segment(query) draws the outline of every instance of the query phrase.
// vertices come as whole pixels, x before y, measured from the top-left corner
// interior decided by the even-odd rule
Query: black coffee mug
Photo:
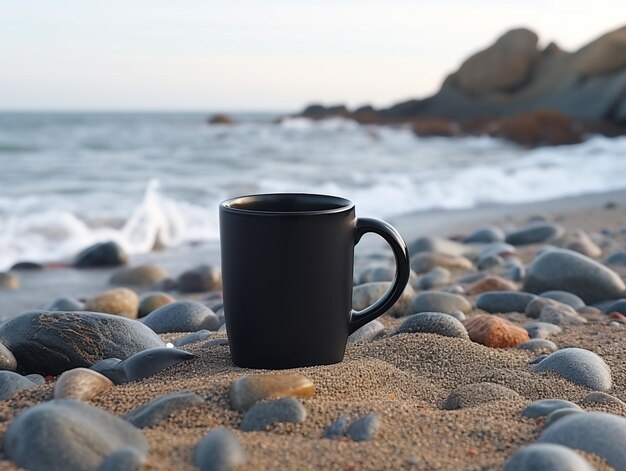
[[[397,301],[408,282],[410,270],[408,249],[400,234],[390,225],[380,220],[356,217],[354,203],[344,198],[311,194],[262,194],[233,198],[220,203],[220,230],[224,312],[231,354],[235,365],[252,368],[279,369],[337,363],[343,359],[348,336],[360,327],[381,315]],[[383,236],[393,250],[396,263],[396,274],[389,290],[374,304],[361,311],[352,310],[354,246],[367,231]]]

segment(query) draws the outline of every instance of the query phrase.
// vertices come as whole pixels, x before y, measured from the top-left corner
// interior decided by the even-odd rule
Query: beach
[[[234,410],[228,395],[233,382],[244,376],[277,372],[241,369],[232,365],[227,344],[210,340],[226,338],[224,332],[211,332],[204,340],[179,347],[197,356],[145,379],[114,386],[96,395],[87,402],[118,417],[163,395],[183,391],[194,392],[203,402],[171,414],[155,425],[140,429],[150,446],[142,469],[193,469],[194,451],[199,441],[214,427],[230,428],[247,454],[247,463],[240,469],[308,469],[375,470],[410,469],[467,470],[500,469],[517,449],[535,442],[545,429],[545,418],[525,418],[521,411],[535,400],[560,399],[574,402],[588,412],[597,411],[626,416],[626,373],[623,363],[626,325],[610,321],[598,309],[577,310],[586,323],[561,321],[562,331],[548,337],[560,350],[575,347],[594,352],[609,366],[612,385],[605,392],[620,400],[602,403],[584,399],[597,388],[569,380],[555,372],[536,372],[532,363],[540,352],[518,348],[494,348],[466,338],[413,331],[395,333],[407,318],[384,315],[379,319],[385,330],[373,339],[349,344],[343,363],[283,371],[279,373],[304,375],[316,386],[313,396],[297,398],[306,412],[306,418],[298,423],[278,423],[260,431],[241,431],[242,412]],[[626,247],[626,192],[611,192],[529,204],[482,207],[468,210],[418,212],[391,219],[409,243],[420,237],[446,236],[457,240],[477,229],[491,224],[510,231],[524,226],[531,216],[563,228],[566,234],[580,229],[591,235],[602,249],[601,259]],[[77,270],[73,268],[50,268],[38,271],[19,271],[21,289],[4,293],[0,307],[3,316],[45,306],[63,294],[86,298],[113,288],[107,281],[119,268]],[[200,263],[219,264],[219,253],[216,244],[131,256],[130,267],[148,263],[164,267],[173,278]],[[465,290],[459,295],[471,303],[464,323],[482,315],[505,319],[519,328],[534,320],[523,312],[488,313],[475,307],[479,295],[466,291],[474,282],[458,282],[476,269],[450,268],[451,280],[431,290],[415,289],[416,294],[440,291],[459,284]],[[50,383],[19,392],[0,404],[0,433],[4,436],[11,422],[26,409],[54,397],[55,379]],[[343,415],[353,420],[371,412],[379,419],[375,435],[362,442],[343,436],[335,439],[323,438],[328,426]],[[370,240],[357,253],[356,274],[388,257],[380,241]],[[516,246],[515,258],[527,266],[548,242]],[[181,294],[175,291],[171,293],[177,300],[189,299],[215,305],[214,293]],[[598,470],[614,469],[604,457],[588,452],[579,453]],[[8,458],[4,448],[0,468],[18,469]],[[186,334],[160,334],[165,342],[175,341]],[[626,274],[625,267],[611,267],[623,278]],[[507,280],[520,290],[524,280]],[[461,405],[450,406],[454,393]],[[493,274],[500,269],[496,267],[481,270]],[[140,294],[153,288],[133,288]],[[480,385],[463,393],[465,385]],[[495,390],[485,382],[505,387]],[[464,244],[476,248],[482,244]]]

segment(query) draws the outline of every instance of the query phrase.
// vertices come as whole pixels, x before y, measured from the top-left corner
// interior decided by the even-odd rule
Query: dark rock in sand
[[[624,315],[626,315],[626,298],[621,299],[617,300],[616,301],[608,305],[604,310],[605,312],[609,314],[614,312],[618,312]]]
[[[466,237],[463,241],[465,243],[488,243],[504,241],[505,235],[503,231],[499,228],[495,226],[486,226],[488,227],[481,228],[475,231]]]
[[[11,351],[8,349],[0,342],[0,370],[15,371],[17,368],[17,361]]]
[[[529,225],[515,232],[508,234],[505,239],[507,243],[517,246],[520,245],[525,245],[545,242],[551,239],[558,238],[564,234],[564,230],[559,224],[541,222],[537,222]]]
[[[494,291],[482,293],[476,300],[476,307],[489,313],[525,312],[527,305],[538,296],[529,293],[513,291]]]
[[[606,258],[604,263],[608,265],[626,267],[626,252],[618,252],[610,255]]]
[[[615,272],[595,261],[578,253],[562,249],[555,249],[543,253],[536,257],[529,266],[523,289],[533,293],[539,293],[551,290],[558,290],[567,291],[577,295],[589,305],[602,300],[619,298],[626,293],[626,286],[621,278]]]
[[[125,268],[112,275],[109,281],[111,284],[127,286],[151,286],[168,276],[167,271],[161,267],[154,265],[143,265],[129,268]]]
[[[140,299],[138,310],[138,317],[141,318],[146,316],[157,309],[168,304],[176,302],[176,299],[170,295],[166,293],[158,292],[151,292],[143,295]]]
[[[86,300],[85,305],[85,310],[88,311],[117,315],[133,319],[137,318],[139,300],[137,294],[133,291],[127,288],[116,288],[102,293]]]
[[[348,343],[357,343],[369,341],[374,340],[384,335],[385,327],[382,323],[377,320],[373,320],[355,331],[348,338]]]
[[[539,296],[543,298],[547,298],[555,300],[559,302],[570,306],[576,310],[581,308],[585,306],[585,302],[578,296],[572,293],[565,291],[555,290],[542,292]]]
[[[444,313],[434,312],[425,312],[408,316],[396,331],[396,334],[407,333],[430,333],[450,337],[454,337],[469,340],[468,334],[465,328],[461,322],[452,316]]]
[[[523,327],[528,331],[530,338],[544,339],[552,335],[562,332],[562,328],[556,325],[549,323],[537,321],[528,323]]]
[[[533,338],[519,345],[518,348],[531,351],[535,353],[543,352],[547,351],[552,352],[558,350],[558,346],[553,342],[549,340],[540,338]]]
[[[40,270],[45,269],[43,265],[39,263],[27,261],[22,261],[24,262],[18,262],[13,265],[10,269],[11,271],[16,270],[14,271],[25,270]]]
[[[196,448],[193,457],[193,461],[200,471],[233,471],[247,464],[248,459],[247,454],[244,448],[232,431],[223,427],[219,427],[211,430],[200,442]]]
[[[221,277],[221,271],[216,267],[208,265],[201,265],[190,270],[183,272],[178,278],[176,282],[176,289],[181,292],[185,293],[213,291],[216,290],[221,289],[222,278]]]
[[[122,361],[120,365],[124,372],[128,381],[137,381],[157,374],[165,369],[178,364],[195,358],[196,356],[187,352],[173,348],[151,348],[137,353]]]
[[[533,419],[547,416],[554,411],[565,408],[570,408],[578,410],[582,410],[578,405],[570,401],[559,399],[541,399],[533,402],[522,410],[522,416]]]
[[[580,348],[565,348],[551,354],[532,368],[534,372],[540,372],[553,371],[571,382],[599,391],[608,391],[612,385],[611,370],[601,357],[590,351]]]
[[[12,398],[17,393],[23,390],[34,388],[38,384],[21,375],[11,371],[0,371],[0,400],[6,400]]]
[[[98,467],[106,457],[122,448],[131,447],[144,457],[148,451],[149,444],[139,430],[123,420],[99,408],[75,400],[52,400],[26,409],[15,418],[5,433],[4,448],[7,457],[21,467],[36,471],[92,471]]]
[[[453,410],[471,407],[491,402],[502,400],[522,400],[521,396],[513,390],[499,384],[484,382],[480,383],[468,384],[459,386],[450,392],[443,405],[443,409],[448,410]]]
[[[329,439],[335,439],[344,436],[350,424],[350,418],[347,416],[341,416],[327,427],[325,431],[323,437]]]
[[[504,465],[503,471],[536,471],[540,470],[549,471],[594,471],[596,468],[591,465],[582,457],[570,448],[560,445],[544,443],[535,443],[530,445],[522,447],[515,452]]]
[[[204,340],[211,336],[212,332],[208,330],[204,329],[194,332],[190,333],[172,342],[175,347],[179,347]]]
[[[96,470],[97,471],[140,471],[146,462],[146,455],[142,452],[132,447],[122,447],[111,453],[104,459]]]
[[[371,441],[377,434],[380,427],[380,420],[377,415],[370,413],[355,420],[348,428],[346,432],[346,435],[355,441]]]
[[[151,427],[165,420],[172,415],[180,411],[203,404],[205,399],[194,393],[184,391],[163,396],[132,410],[124,416],[124,419],[139,428]]]
[[[291,397],[288,397],[266,402],[258,402],[245,412],[239,428],[244,431],[260,431],[264,430],[269,426],[278,423],[302,423],[306,418],[307,414],[305,409],[299,401]]]
[[[0,289],[5,290],[17,290],[20,286],[20,280],[18,276],[12,273],[0,272]]]
[[[235,123],[234,119],[230,116],[226,114],[220,113],[216,114],[215,114],[208,119],[208,123],[213,125],[217,124],[222,125],[230,125],[235,124]]]
[[[412,311],[414,313],[429,312],[441,312],[447,314],[456,311],[467,313],[471,311],[472,307],[465,297],[449,293],[439,292],[421,292],[415,297],[411,305]]]
[[[69,296],[65,296],[58,298],[45,308],[46,311],[85,311],[85,304],[77,299],[73,297]]]
[[[120,245],[115,242],[111,241],[96,244],[85,249],[77,255],[74,262],[74,266],[78,268],[87,268],[110,267],[128,264],[128,256]]]
[[[122,360],[118,358],[109,358],[98,361],[88,368],[99,373],[111,380],[114,384],[118,385],[126,383],[128,380],[121,364]]]
[[[45,375],[57,375],[69,369],[80,367],[87,367],[100,360],[114,357],[123,359],[145,349],[164,346],[163,341],[149,328],[139,322],[119,316],[87,312],[59,312],[31,311],[12,318],[0,324],[0,341],[15,355],[20,369],[26,373],[39,373]]]
[[[203,304],[193,301],[180,301],[165,305],[142,318],[141,321],[157,333],[186,332],[195,332],[202,329],[216,331],[219,327],[219,321],[215,313]]]
[[[353,309],[360,310],[364,309],[372,304],[382,297],[392,284],[389,282],[373,282],[353,287]],[[412,314],[411,303],[415,295],[413,288],[407,284],[400,297],[392,307],[387,312],[387,314],[396,317],[402,317]]]

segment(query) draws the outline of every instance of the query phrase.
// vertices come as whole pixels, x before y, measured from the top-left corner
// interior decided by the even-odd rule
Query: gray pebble
[[[626,251],[622,251],[622,252],[613,253],[606,258],[604,262],[605,264],[615,266],[626,266]]]
[[[264,430],[269,426],[276,423],[302,423],[306,418],[306,411],[303,405],[297,400],[291,397],[287,397],[267,402],[258,402],[244,413],[240,426],[241,430],[247,431]]]
[[[221,270],[217,267],[206,265],[202,265],[181,273],[176,282],[176,288],[181,292],[186,293],[212,291],[220,289],[222,284]]]
[[[586,413],[583,410],[566,407],[552,411],[551,413],[546,416],[544,424],[544,429],[552,425],[557,421],[561,419],[570,415],[577,414]]]
[[[382,323],[377,320],[374,320],[361,327],[351,334],[348,338],[348,343],[356,343],[365,342],[377,339],[383,335],[385,331],[385,327]]]
[[[567,408],[582,410],[578,405],[570,401],[559,399],[545,399],[539,400],[533,402],[522,411],[522,416],[533,419],[547,416],[552,412],[556,410]]]
[[[69,296],[65,296],[58,298],[45,308],[45,310],[50,311],[83,311],[85,307],[84,303],[73,297]]]
[[[226,346],[230,345],[227,338],[216,338],[218,339],[213,339],[207,342],[202,345],[202,348],[208,348],[216,346]]]
[[[347,416],[341,416],[336,420],[332,424],[328,426],[324,433],[324,438],[330,439],[334,439],[339,438],[345,435],[349,425],[350,425],[350,418]]]
[[[131,411],[124,416],[124,419],[139,428],[151,427],[165,420],[172,415],[182,410],[197,406],[204,403],[203,399],[195,393],[185,391],[162,396]]]
[[[32,389],[38,385],[34,382],[17,373],[10,371],[0,371],[0,400],[4,400],[11,399],[14,395],[23,390]]]
[[[501,267],[505,265],[505,259],[499,255],[495,254],[490,255],[486,256],[480,258],[477,263],[477,267],[480,271],[493,269],[497,267]]]
[[[518,449],[509,459],[504,466],[503,471],[593,471],[596,469],[583,458],[574,451],[567,447],[554,444],[535,443]]]
[[[487,227],[480,228],[473,232],[469,235],[462,241],[465,243],[484,243],[499,242],[504,240],[505,236],[504,232],[499,228],[495,226],[485,226]]]
[[[543,355],[539,355],[528,363],[532,365],[537,364],[544,360],[546,357],[547,359],[548,354],[541,354]]]
[[[109,358],[96,362],[88,368],[101,374],[111,380],[114,384],[118,385],[126,383],[128,380],[124,371],[121,358]]]
[[[128,381],[135,381],[153,376],[167,368],[195,358],[193,354],[173,348],[151,348],[135,354],[120,363],[120,367],[123,368],[125,374]]]
[[[536,353],[538,352],[547,351],[553,352],[558,350],[558,346],[553,342],[549,340],[540,338],[533,338],[519,345],[518,348],[522,349],[529,350]]]
[[[219,327],[219,321],[214,312],[204,305],[198,302],[192,301],[179,301],[162,306],[141,319],[143,323],[157,333],[186,332],[195,332],[202,329],[217,331]]]
[[[461,311],[465,313],[472,311],[472,306],[466,298],[462,296],[449,293],[439,292],[424,292],[418,294],[413,301],[411,305],[413,313],[432,312],[450,313],[456,311]]]
[[[502,400],[521,400],[522,398],[517,392],[502,385],[488,382],[461,385],[451,391],[443,405],[443,409],[448,410],[453,410],[471,407],[491,402]]]
[[[538,296],[529,293],[513,291],[489,291],[481,294],[476,301],[476,307],[489,313],[498,313],[519,312],[524,313],[528,304]]]
[[[586,324],[587,320],[581,316],[571,307],[565,304],[560,304],[558,305],[546,305],[541,309],[539,319],[540,321],[550,323],[561,326],[576,325]]]
[[[248,459],[247,454],[242,445],[232,431],[223,427],[219,427],[212,430],[204,437],[198,445],[194,453],[193,461],[200,471],[231,471],[239,468],[247,463]]]
[[[47,383],[45,379],[42,375],[36,374],[29,374],[24,376],[26,378],[38,385],[42,385]]]
[[[15,371],[17,368],[17,361],[11,351],[7,347],[0,343],[0,370]]]
[[[543,322],[538,321],[534,321],[529,323],[524,326],[528,333],[531,338],[542,338],[544,339],[550,336],[558,334],[562,332],[562,328],[554,324]]]
[[[139,471],[146,462],[146,457],[144,453],[132,447],[122,447],[109,454],[101,463],[95,471]]]
[[[541,372],[552,371],[572,382],[599,391],[606,391],[610,389],[612,385],[611,372],[609,366],[597,355],[591,351],[579,348],[566,348],[555,352],[533,367],[533,372]]]
[[[208,330],[205,329],[190,333],[172,342],[175,347],[181,347],[190,344],[198,342],[206,339],[211,336],[212,332]]]
[[[347,436],[356,441],[371,441],[376,435],[380,427],[380,421],[377,415],[369,413],[355,420],[348,428],[346,432]]]
[[[615,405],[626,407],[626,403],[615,397],[609,394],[602,392],[595,391],[587,395],[580,403],[586,404],[595,403]]]
[[[558,238],[564,234],[564,230],[560,225],[547,222],[536,222],[525,227],[506,236],[506,242],[516,246],[529,244],[542,243],[552,239]]]
[[[362,310],[374,303],[384,295],[391,285],[391,282],[372,282],[353,287],[353,308],[356,310]],[[415,296],[415,292],[411,286],[407,284],[400,297],[392,307],[387,312],[388,315],[395,317],[403,317],[411,314],[411,302]]]
[[[622,298],[612,303],[606,308],[605,313],[609,314],[613,312],[618,312],[622,314],[626,315],[626,298]]]
[[[576,310],[581,308],[585,306],[585,302],[581,298],[574,294],[566,291],[553,290],[544,292],[539,295],[540,297],[552,299],[564,304],[568,305]]]
[[[424,290],[428,290],[444,286],[450,283],[451,279],[451,273],[448,269],[441,267],[435,267],[426,274],[419,278],[416,284],[418,288]]]
[[[463,322],[467,320],[467,316],[461,311],[454,311],[448,314],[461,322]]]
[[[445,238],[427,236],[425,237],[421,237],[408,244],[409,254],[414,255],[420,252],[435,252],[455,256],[459,256],[465,253],[466,249],[463,245]]]
[[[406,318],[404,322],[396,329],[396,334],[405,333],[427,333],[436,334],[449,337],[454,337],[469,340],[469,336],[464,326],[461,322],[450,315],[444,313],[434,312],[425,312],[412,315]]]

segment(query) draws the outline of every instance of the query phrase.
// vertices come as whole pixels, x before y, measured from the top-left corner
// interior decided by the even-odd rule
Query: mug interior
[[[225,209],[230,210],[250,212],[282,214],[291,213],[303,213],[307,214],[337,212],[350,209],[354,206],[352,202],[344,198],[326,195],[298,193],[279,193],[275,194],[264,194],[243,196],[234,198],[225,201],[220,205]]]

